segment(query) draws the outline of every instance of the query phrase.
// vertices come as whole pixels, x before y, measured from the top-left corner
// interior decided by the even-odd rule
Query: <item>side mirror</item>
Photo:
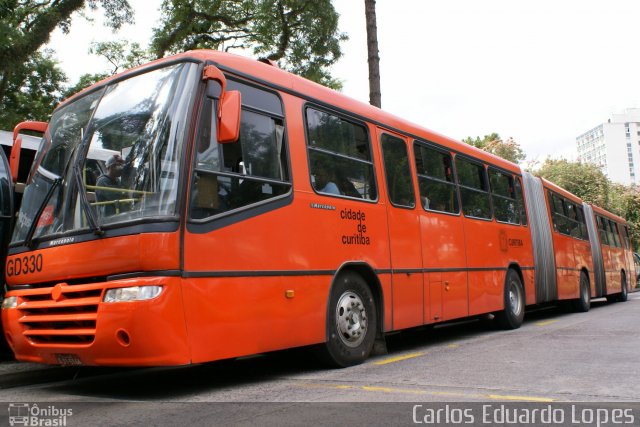
[[[230,91],[224,93],[220,101],[219,108],[217,128],[217,139],[219,143],[228,143],[238,141],[240,130],[241,104],[241,93],[238,91]]]
[[[48,126],[48,122],[26,121],[18,124],[13,131],[13,143],[10,156],[10,169],[13,182],[16,183],[18,178],[18,173],[20,161],[21,147],[22,139],[19,135],[20,131],[24,130],[45,133]]]
[[[214,80],[219,82],[221,86],[220,100],[218,105],[216,129],[217,129],[217,141],[220,143],[228,143],[235,142],[239,139],[241,111],[241,95],[239,91],[226,91],[226,79],[222,71],[213,65],[207,65],[203,71],[203,80]]]

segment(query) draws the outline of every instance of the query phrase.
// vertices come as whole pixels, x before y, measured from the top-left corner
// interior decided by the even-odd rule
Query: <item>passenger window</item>
[[[290,183],[285,142],[283,120],[277,116],[254,111],[243,102],[239,142],[220,144],[216,141],[215,116],[217,101],[206,99],[203,109],[196,144],[196,163],[191,195],[190,212],[191,218],[202,219],[237,209],[286,194],[290,191]],[[265,96],[277,97],[273,94],[264,91]]]
[[[489,169],[489,176],[491,188],[492,199],[494,210],[494,215],[497,221],[505,222],[515,224],[519,224],[519,213],[516,206],[516,200],[513,176],[491,169]]]
[[[626,226],[622,226],[622,230],[624,246],[625,249],[630,249],[630,243],[629,238],[628,227]],[[639,273],[640,275],[640,272],[638,272]]]
[[[381,139],[388,195],[392,204],[398,206],[413,208],[415,207],[415,198],[411,176],[407,147],[404,140],[387,134],[383,134]]]
[[[609,220],[610,238],[610,242],[613,242],[614,247],[621,247],[621,243],[619,237],[618,231],[617,224],[612,221]]]
[[[414,148],[415,161],[418,178],[419,190],[421,202],[424,209],[428,210],[458,214],[459,210],[458,198],[454,178],[452,164],[452,156],[448,153],[436,150],[416,141]]]
[[[588,231],[584,215],[584,211],[582,207],[580,206],[578,207],[577,208],[577,219],[579,223],[579,230],[580,238],[584,240],[588,240],[589,238]]]
[[[467,216],[485,219],[492,219],[490,204],[490,199],[486,176],[486,172],[483,164],[477,164],[461,158],[456,158],[456,166],[461,197],[463,213]]]
[[[307,141],[312,186],[318,193],[370,200],[377,200],[377,190],[375,184],[373,163],[368,135],[364,126],[347,121],[337,116],[308,107],[306,111]]]
[[[606,223],[603,217],[597,216],[597,221],[601,243],[602,244],[607,245],[611,244],[609,242]]]
[[[523,195],[522,186],[520,178],[516,178],[515,183],[516,201],[517,209],[520,215],[521,224],[525,226],[528,224],[524,198]]]

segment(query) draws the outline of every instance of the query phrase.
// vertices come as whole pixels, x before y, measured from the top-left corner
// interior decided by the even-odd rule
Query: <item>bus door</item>
[[[422,250],[419,217],[416,210],[421,208],[417,204],[409,159],[407,142],[405,138],[378,129],[378,134],[381,144],[384,163],[384,172],[389,202],[387,206],[387,215],[389,234],[392,273],[393,329],[400,329],[423,324],[424,314],[424,292],[422,266]]]
[[[420,233],[422,244],[422,262],[425,275],[425,308],[424,323],[431,323],[468,316],[468,294],[464,229],[453,169],[453,160],[450,152],[425,142],[415,141],[414,151],[419,190]]]

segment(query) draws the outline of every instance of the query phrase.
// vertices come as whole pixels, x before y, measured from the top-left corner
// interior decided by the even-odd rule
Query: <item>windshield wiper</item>
[[[45,196],[44,200],[40,205],[27,232],[25,239],[25,245],[31,249],[33,249],[33,236],[37,227],[37,225],[43,212],[46,208],[48,203],[54,192],[54,191],[62,181],[62,177],[57,177],[59,178],[54,179],[51,186]]]
[[[100,235],[105,234],[101,227],[98,220],[95,216],[87,197],[86,188],[83,182],[82,175],[78,161],[73,167],[73,172],[76,182],[76,184],[81,206],[85,211],[90,228],[95,234]]]

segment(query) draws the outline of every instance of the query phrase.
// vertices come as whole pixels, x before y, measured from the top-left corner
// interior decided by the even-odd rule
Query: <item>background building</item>
[[[605,123],[599,125],[576,138],[578,155],[578,161],[597,164],[610,180],[627,185],[634,184],[640,184],[640,108],[627,109],[623,114],[615,114]]]

